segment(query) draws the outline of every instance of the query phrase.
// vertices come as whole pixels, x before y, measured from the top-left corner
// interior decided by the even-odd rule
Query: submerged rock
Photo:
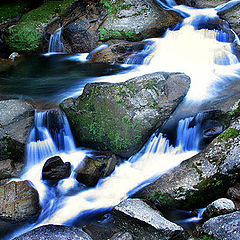
[[[41,211],[41,205],[40,207],[38,192],[31,185],[30,181],[23,181],[17,182],[13,181],[11,182],[0,186],[0,219],[4,221],[9,221],[13,223],[35,221],[39,215]]]
[[[155,182],[142,189],[136,196],[145,199],[151,199],[156,204],[162,206],[167,206],[185,209],[197,208],[200,206],[205,206],[215,199],[226,196],[228,188],[238,181],[240,171],[240,161],[239,157],[240,151],[240,119],[237,119],[231,126],[210,143],[207,148],[195,156],[185,161],[179,166],[158,178]]]
[[[96,185],[98,181],[103,175],[103,169],[105,164],[102,162],[92,158],[88,157],[86,157],[83,163],[76,169],[75,168],[76,175],[77,173],[76,178],[78,182],[83,183],[87,186],[92,186],[92,187]]]
[[[165,10],[160,7],[152,0],[145,0],[141,1],[133,0],[125,0],[121,1],[117,0],[111,0],[107,1],[102,1],[104,6],[108,9],[108,14],[105,20],[98,30],[99,32],[99,36],[101,41],[113,40],[115,39],[119,40],[138,41],[147,38],[152,37],[156,37],[160,36],[170,27],[174,26],[182,20],[179,14],[174,12]]]
[[[66,162],[65,164],[59,156],[54,156],[46,161],[43,167],[42,172],[42,179],[45,180],[59,180],[70,177],[71,172],[71,166],[70,162]]]
[[[113,214],[115,221],[116,226],[123,231],[131,232],[134,236],[134,239],[152,239],[156,240],[160,239],[164,240],[169,239],[186,239],[183,228],[174,223],[171,222],[164,218],[158,211],[153,209],[143,201],[139,199],[127,199],[122,202],[113,209]]]
[[[16,240],[31,240],[35,239],[54,240],[65,240],[69,239],[74,240],[92,240],[92,238],[90,237],[84,232],[80,229],[75,227],[64,226],[60,225],[45,225],[47,226],[42,226],[34,229],[30,231],[15,238],[13,239]]]
[[[218,239],[229,240],[239,240],[240,238],[240,212],[238,211],[236,212],[227,214],[212,218],[206,222],[205,222],[201,228],[201,232],[204,233],[208,234]]]
[[[129,157],[138,151],[144,144],[155,130],[160,127],[163,123],[171,114],[184,97],[188,90],[190,82],[189,77],[181,73],[169,73],[159,72],[134,78],[123,83],[112,84],[110,83],[95,83],[86,85],[82,95],[76,99],[71,98],[63,101],[60,105],[66,114],[78,143],[88,146],[103,150],[109,150],[116,154],[125,157]]]
[[[229,199],[225,198],[221,198],[221,199],[216,200],[208,205],[203,213],[203,217],[206,218],[210,218],[225,214],[230,213],[235,211],[235,206],[233,202]]]

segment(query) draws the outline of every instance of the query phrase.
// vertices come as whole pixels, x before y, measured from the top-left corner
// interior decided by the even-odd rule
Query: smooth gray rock
[[[41,211],[41,207],[39,201],[39,197],[38,193],[35,188],[34,189],[29,181],[21,181],[17,182],[13,181],[11,182],[0,186],[0,219],[4,221],[8,221],[13,223],[24,222],[30,222],[35,220],[39,215]]]
[[[203,213],[203,217],[206,218],[210,218],[225,214],[233,212],[235,210],[235,206],[232,200],[225,198],[221,198],[219,199],[218,199],[208,205]]]
[[[239,240],[240,238],[240,212],[238,211],[236,212],[227,214],[212,218],[203,224],[200,230],[203,233],[211,235],[215,237],[216,238],[224,240]]]
[[[183,228],[174,223],[170,222],[161,215],[159,211],[153,209],[146,203],[139,199],[127,199],[122,202],[113,209],[113,214],[115,221],[117,227],[122,231],[126,231],[131,233],[138,239],[163,239],[161,240],[170,239],[184,239],[184,232]]]
[[[87,234],[78,228],[65,226],[59,225],[45,225],[47,226],[42,226],[32,230],[13,239],[14,240],[33,240],[37,239],[52,240],[93,240]]]
[[[137,152],[141,148],[156,129],[160,127],[175,109],[187,93],[189,87],[190,81],[189,77],[181,73],[172,73],[160,72],[158,73],[148,74],[134,78],[122,83],[113,84],[109,83],[94,83],[86,85],[82,95],[76,99],[71,98],[63,101],[60,105],[66,114],[70,123],[73,132],[79,144],[102,150],[109,150],[115,154],[125,157],[129,157]]]

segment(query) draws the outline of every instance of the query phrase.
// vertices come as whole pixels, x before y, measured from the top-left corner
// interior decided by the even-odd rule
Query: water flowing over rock
[[[204,233],[208,234],[216,238],[226,240],[239,240],[240,238],[240,212],[238,211],[236,212],[227,214],[212,218],[206,222],[205,222],[201,228],[201,232]]]
[[[164,121],[168,118],[186,94],[191,80],[186,75],[179,73],[154,73],[131,79],[126,82],[117,84],[101,83],[87,84],[82,95],[76,99],[71,98],[63,101],[60,105],[65,112],[68,118],[74,134],[79,144],[83,144],[103,150],[110,150],[114,153],[124,157],[128,157],[137,152],[143,145],[155,130],[162,125]]]
[[[45,180],[58,180],[66,178],[70,176],[71,172],[71,165],[69,162],[65,162],[65,164],[59,156],[56,156],[51,158],[46,161],[43,167],[42,174],[42,179]]]
[[[58,225],[45,225],[47,226],[42,226],[28,232],[18,237],[14,238],[14,240],[31,240],[36,239],[55,240],[64,240],[68,239],[75,240],[93,240],[87,234],[78,228]]]
[[[39,199],[37,191],[32,187],[29,181],[25,181],[17,182],[11,181],[13,182],[0,186],[0,218],[4,221],[9,221],[13,223],[27,221],[27,222],[36,220],[40,213],[41,207],[39,203]]]
[[[229,199],[225,198],[221,198],[221,199],[216,200],[208,205],[203,213],[203,217],[206,218],[210,218],[225,214],[229,213],[234,212],[235,208],[234,202]]]
[[[116,39],[132,41],[138,41],[146,38],[153,37],[161,36],[165,32],[167,28],[174,26],[182,20],[180,16],[177,13],[165,10],[156,5],[154,1],[150,0],[151,1],[145,0],[141,1],[133,0],[126,0],[122,1],[116,0],[110,0],[107,4],[103,4],[108,8],[108,15],[99,29],[100,36],[100,40],[104,41]]]
[[[134,235],[134,239],[147,239],[156,240],[160,239],[164,240],[169,239],[186,239],[185,237],[183,228],[169,221],[163,217],[161,215],[158,211],[153,209],[148,205],[144,202],[139,199],[127,199],[116,206],[113,210],[113,214],[115,221],[117,227],[124,231],[128,231]]]
[[[209,144],[207,148],[197,155],[187,160],[170,172],[161,176],[158,180],[144,188],[140,192],[136,194],[136,197],[146,198],[150,199],[158,205],[163,206],[179,207],[188,209],[197,208],[200,206],[205,206],[217,198],[226,196],[228,188],[238,181],[239,177],[239,171],[240,167],[239,154],[240,148],[239,144],[240,134],[239,136],[240,123],[238,119],[227,129]]]

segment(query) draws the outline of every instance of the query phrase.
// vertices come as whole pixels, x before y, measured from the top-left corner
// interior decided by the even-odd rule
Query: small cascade
[[[205,211],[206,208],[200,208],[202,209],[198,209],[194,210],[197,211],[197,216],[192,217],[179,221],[179,223],[189,223],[193,222],[192,223],[201,221],[203,218],[202,216],[204,211]]]
[[[34,127],[30,133],[28,142],[26,147],[26,151],[27,165],[32,166],[40,162],[44,159],[48,157],[52,156],[59,152],[69,152],[75,149],[75,146],[72,134],[70,128],[69,124],[65,115],[61,113],[56,110],[50,110],[43,112],[36,112],[35,115]]]
[[[60,52],[64,52],[64,45],[61,40],[62,27],[58,29],[51,35],[49,43],[48,53]]]

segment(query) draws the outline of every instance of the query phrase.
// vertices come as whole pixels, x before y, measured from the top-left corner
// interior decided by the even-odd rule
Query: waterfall
[[[65,115],[61,113],[56,110],[48,110],[50,111],[38,112],[35,113],[35,119],[33,128],[30,133],[28,142],[26,146],[26,152],[27,166],[29,167],[34,165],[40,162],[44,159],[48,157],[52,156],[60,152],[67,152],[75,150],[75,145],[69,124]]]
[[[49,43],[48,53],[59,52],[64,52],[64,45],[61,40],[62,27],[58,29],[52,34],[51,35]]]

